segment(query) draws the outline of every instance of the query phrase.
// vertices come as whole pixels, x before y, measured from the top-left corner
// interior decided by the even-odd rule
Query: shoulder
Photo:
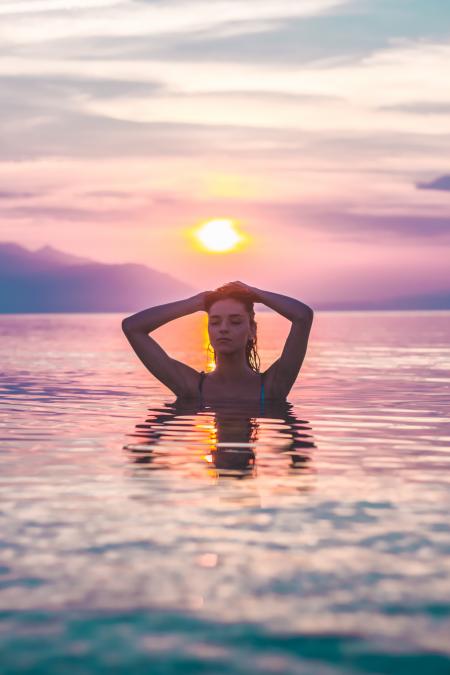
[[[177,372],[177,390],[173,392],[179,397],[186,397],[188,398],[197,396],[199,391],[199,386],[201,381],[205,375],[204,371],[199,371],[180,361],[173,359],[174,366]]]
[[[280,385],[277,372],[278,368],[278,361],[275,361],[267,370],[261,373],[261,377],[263,384],[264,388],[265,398],[282,399],[286,399],[286,393]]]

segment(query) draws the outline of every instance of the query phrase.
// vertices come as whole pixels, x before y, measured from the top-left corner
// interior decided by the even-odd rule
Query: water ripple
[[[321,674],[450,672],[450,593],[450,487],[448,347],[441,337],[449,327],[450,314],[427,315],[427,324],[414,312],[404,316],[318,315],[304,367],[287,403],[268,402],[263,415],[255,405],[205,407],[179,403],[133,360],[122,338],[118,315],[6,317],[2,348],[0,479],[0,649],[3,672],[59,673],[118,670],[168,672]],[[264,364],[275,351],[283,329],[277,317],[266,314],[260,321],[274,341],[261,354]],[[167,347],[176,355],[176,337],[166,333]]]

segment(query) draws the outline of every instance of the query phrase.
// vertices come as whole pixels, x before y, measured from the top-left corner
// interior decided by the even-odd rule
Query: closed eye
[[[243,323],[240,321],[232,321],[231,324],[234,325],[240,325]],[[219,325],[219,322],[210,322],[210,325]]]

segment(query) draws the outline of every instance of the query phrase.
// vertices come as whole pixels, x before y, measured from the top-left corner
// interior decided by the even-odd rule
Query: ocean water
[[[351,673],[450,674],[450,312],[316,312],[308,349],[300,375],[285,404],[268,403],[263,413],[251,405],[204,407],[176,404],[174,395],[145,370],[121,332],[119,314],[4,315],[0,317],[1,380],[0,385],[0,672],[39,675],[101,673],[266,673],[335,675]],[[206,315],[198,313],[163,326],[153,334],[169,354],[199,369],[207,367]],[[280,355],[290,323],[272,312],[257,314],[262,370]]]

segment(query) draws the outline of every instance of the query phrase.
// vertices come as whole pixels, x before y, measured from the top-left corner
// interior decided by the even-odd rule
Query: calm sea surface
[[[316,312],[304,365],[285,405],[215,407],[175,404],[175,396],[146,371],[121,332],[120,314],[0,315],[1,380],[0,385],[0,673],[30,673],[37,675],[101,673],[272,673],[318,675],[357,673],[450,674],[450,312]],[[198,313],[163,326],[153,334],[170,355],[200,369],[206,368],[206,315]],[[262,370],[280,355],[290,323],[274,313],[257,313]]]

